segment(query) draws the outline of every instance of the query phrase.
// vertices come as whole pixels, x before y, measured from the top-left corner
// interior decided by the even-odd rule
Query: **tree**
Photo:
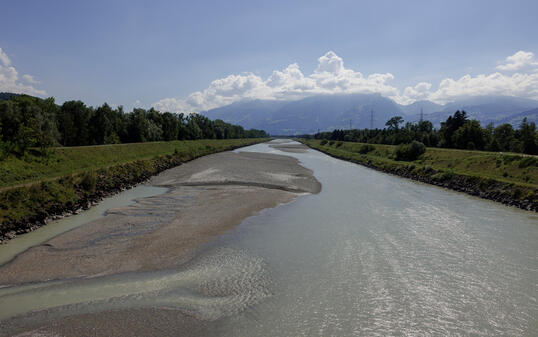
[[[483,150],[486,144],[484,132],[485,134],[485,130],[481,128],[480,123],[476,120],[470,120],[472,121],[467,121],[453,133],[452,139],[452,143],[456,148],[473,150],[477,149],[479,150]]]
[[[522,122],[520,126],[521,138],[523,148],[523,152],[529,154],[537,154],[538,150],[536,142],[536,126],[534,122],[530,123],[527,122],[527,118],[525,117]]]
[[[161,126],[162,130],[162,136],[163,140],[168,141],[174,140],[178,139],[179,127],[179,122],[177,118],[171,113],[169,112],[165,112],[162,116],[162,122]]]
[[[438,145],[441,147],[446,147],[448,148],[453,147],[452,138],[453,134],[462,126],[464,125],[467,120],[467,115],[465,111],[461,111],[457,110],[453,116],[449,116],[447,120],[441,123],[441,129],[439,130],[440,136],[440,141]]]
[[[60,111],[58,117],[58,127],[60,135],[60,143],[65,146],[85,145],[89,145],[89,123],[91,115],[93,111],[87,107],[82,101],[67,101],[60,107]]]
[[[395,116],[391,118],[384,124],[388,127],[389,130],[397,132],[399,129],[399,124],[403,123],[404,121],[402,117],[400,116]]]
[[[495,128],[493,134],[493,142],[497,149],[491,149],[497,151],[509,151],[510,147],[510,144],[514,138],[514,132],[513,128],[511,124],[506,123],[501,125],[500,125]]]
[[[424,120],[418,122],[417,127],[418,131],[424,133],[428,133],[432,132],[433,128],[433,124],[430,121]]]

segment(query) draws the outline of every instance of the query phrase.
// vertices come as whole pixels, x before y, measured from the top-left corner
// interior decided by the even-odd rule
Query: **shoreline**
[[[33,231],[52,221],[75,215],[94,206],[104,199],[147,182],[154,176],[164,171],[189,162],[195,159],[215,153],[232,150],[266,141],[265,139],[247,140],[246,144],[233,145],[220,149],[209,147],[204,148],[203,152],[193,156],[185,153],[175,153],[168,155],[162,155],[151,159],[139,160],[111,166],[97,171],[92,171],[96,179],[93,190],[83,186],[84,173],[65,176],[6,189],[0,191],[0,196],[18,206],[24,202],[21,198],[32,194],[37,195],[36,199],[29,197],[31,205],[26,205],[27,214],[20,220],[7,220],[0,224],[0,245],[6,243],[17,236]],[[57,197],[57,190],[75,196],[76,201],[69,200],[65,201],[53,200],[36,200],[38,198]],[[47,192],[51,194],[43,197]],[[49,203],[43,207],[43,203]]]
[[[445,171],[430,168],[417,171],[417,166],[412,162],[395,162],[388,165],[378,165],[373,161],[365,156],[358,158],[352,158],[332,152],[328,151],[320,146],[319,147],[303,140],[298,139],[302,144],[332,157],[364,166],[378,171],[413,180],[461,192],[488,200],[498,202],[508,206],[516,207],[527,211],[538,212],[538,202],[527,199],[522,199],[517,196],[524,195],[521,189],[530,190],[526,193],[532,193],[536,197],[536,189],[520,187],[491,179],[484,182],[478,177],[464,175],[453,173],[445,176]]]
[[[63,233],[27,250],[0,267],[0,285],[10,285],[59,279],[101,276],[126,272],[148,271],[166,268],[175,268],[191,259],[194,249],[238,225],[246,218],[266,209],[290,202],[304,193],[319,193],[321,186],[311,171],[301,166],[295,158],[281,155],[247,152],[222,152],[200,158],[165,171],[151,179],[152,186],[169,188],[168,192],[138,200],[135,204],[109,210],[105,216]],[[57,265],[63,265],[60,271]]]
[[[320,193],[321,185],[310,170],[300,165],[299,160],[286,155],[251,152],[234,152],[226,151],[202,157],[162,172],[149,180],[152,186],[169,188],[165,193],[139,199],[132,205],[110,209],[104,217],[67,231],[25,251],[0,267],[0,288],[24,293],[29,286],[29,291],[54,291],[57,287],[63,294],[72,285],[122,279],[127,283],[136,275],[154,275],[159,278],[163,273],[184,273],[195,265],[200,272],[206,270],[204,259],[203,247],[240,224],[247,218],[268,209],[292,202],[301,195]],[[208,318],[199,317],[185,310],[158,307],[94,310],[78,312],[71,309],[86,301],[95,301],[90,292],[86,300],[80,298],[71,304],[70,296],[60,296],[53,305],[39,300],[23,304],[24,309],[15,308],[13,314],[5,313],[0,328],[9,335],[94,335],[97,323],[101,333],[114,331],[113,335],[132,335],[132,330],[120,329],[113,317],[132,320],[134,327],[139,316],[142,320],[154,311],[156,323],[171,316],[175,322],[172,328],[182,330],[185,325],[203,331]],[[269,294],[262,277],[258,294],[239,306],[253,306]],[[234,296],[233,291],[225,287],[216,291],[222,296]],[[232,255],[226,263],[234,263],[242,255]],[[151,331],[156,327],[142,323],[140,328]],[[82,297],[84,287],[75,293]],[[242,282],[243,275],[237,281]],[[49,318],[52,311],[54,318]]]

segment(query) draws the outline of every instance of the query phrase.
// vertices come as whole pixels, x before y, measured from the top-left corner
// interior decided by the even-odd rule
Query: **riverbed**
[[[11,333],[75,336],[192,335],[227,336],[356,336],[416,335],[538,336],[538,215],[460,193],[388,175],[354,164],[335,159],[313,150],[280,149],[262,143],[239,150],[291,156],[312,172],[323,188],[319,194],[304,193],[296,199],[246,218],[240,225],[199,246],[189,261],[177,267],[106,275],[89,278],[33,283],[0,289],[0,305],[2,309],[20,308],[16,316],[4,320],[1,326]],[[50,304],[29,313],[37,298]]]

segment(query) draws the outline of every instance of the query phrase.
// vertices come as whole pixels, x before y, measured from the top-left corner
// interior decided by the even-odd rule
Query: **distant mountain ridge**
[[[0,100],[9,100],[11,97],[16,96],[20,96],[20,94],[13,93],[7,92],[0,92]]]
[[[527,117],[529,121],[538,121],[537,115],[538,101],[510,96],[480,96],[459,100],[445,105],[441,105],[428,101],[418,101],[409,105],[401,105],[379,94],[343,94],[339,95],[317,95],[293,101],[255,100],[234,103],[230,105],[202,112],[202,114],[212,119],[221,119],[227,122],[241,125],[246,128],[263,129],[274,135],[293,135],[338,129],[357,128],[361,129],[370,128],[373,123],[373,128],[383,128],[387,120],[393,116],[402,116],[406,122],[415,122],[420,119],[422,110],[424,119],[431,121],[436,127],[449,116],[457,110],[465,110],[471,118],[479,120],[483,126],[491,122],[497,125],[504,123],[514,123],[517,127],[523,118]]]

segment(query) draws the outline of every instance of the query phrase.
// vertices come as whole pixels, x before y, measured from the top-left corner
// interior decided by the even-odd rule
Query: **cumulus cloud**
[[[507,57],[505,61],[497,66],[496,68],[501,71],[514,71],[530,66],[538,66],[538,62],[535,61],[534,54],[531,52],[519,51],[512,55]]]
[[[6,53],[0,47],[0,92],[24,93],[25,94],[40,96],[46,95],[46,91],[37,89],[32,85],[39,83],[33,76],[26,74],[19,78],[19,75],[16,69],[11,65],[11,61]]]
[[[26,74],[22,75],[22,80],[28,83],[32,84],[36,84],[40,83],[31,75]]]
[[[458,79],[447,78],[441,81],[435,90],[430,82],[421,82],[413,86],[409,86],[401,90],[390,84],[394,77],[391,73],[376,73],[365,76],[360,72],[345,67],[343,59],[330,50],[318,59],[318,65],[312,74],[305,75],[296,62],[281,70],[276,70],[266,79],[251,73],[232,75],[214,81],[204,90],[195,92],[184,98],[165,98],[153,104],[157,110],[187,113],[198,112],[226,105],[243,100],[255,99],[292,100],[318,94],[378,93],[401,104],[409,104],[419,100],[430,100],[442,104],[464,97],[480,95],[510,95],[538,99],[538,64],[534,60],[534,55],[529,52],[520,51],[506,58],[506,62],[498,66],[498,70],[512,71],[530,66],[530,72],[507,75],[498,72],[473,76],[465,75]]]
[[[318,65],[312,74],[305,76],[296,62],[281,70],[275,70],[268,78],[264,79],[252,73],[245,73],[237,75],[230,75],[224,78],[213,81],[206,90],[194,92],[185,98],[165,98],[153,104],[155,108],[160,110],[187,113],[202,111],[230,104],[241,100],[256,99],[291,100],[318,94],[365,93],[381,93],[387,96],[398,96],[398,89],[387,83],[394,78],[390,73],[365,76],[361,73],[345,68],[342,58],[330,50],[318,59]]]

